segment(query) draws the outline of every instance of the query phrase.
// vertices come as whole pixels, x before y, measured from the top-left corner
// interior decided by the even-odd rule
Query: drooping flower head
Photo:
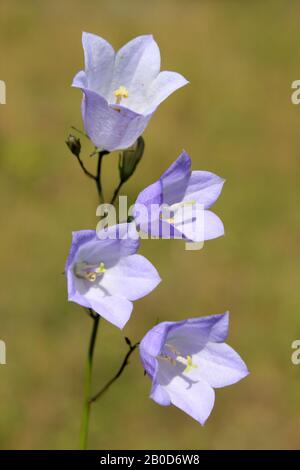
[[[224,387],[235,383],[249,374],[248,369],[238,354],[224,342],[227,337],[229,320],[228,313],[191,319],[177,322],[164,322],[157,325],[148,332],[140,344],[140,356],[145,371],[152,380],[151,398],[159,404],[164,405],[173,404],[198,421],[203,425],[212,411],[215,397],[214,388]]]
[[[163,174],[158,181],[150,185],[140,193],[136,201],[133,213],[136,218],[136,222],[140,230],[151,236],[163,238],[181,238],[196,242],[200,242],[222,236],[224,232],[223,224],[217,215],[208,210],[218,198],[222,190],[224,179],[210,172],[204,171],[191,171],[191,159],[184,150],[177,159]],[[164,216],[162,206],[168,206],[168,216]]]
[[[73,86],[81,89],[84,94],[82,106],[82,113],[85,130],[95,145],[99,148],[111,151],[130,147],[143,132],[158,105],[177,89],[188,83],[186,79],[178,73],[166,71],[160,72],[160,52],[157,44],[151,35],[140,36],[130,41],[116,53],[112,46],[99,36],[88,33],[83,33],[82,40],[85,59],[85,70],[80,72],[74,77]]]
[[[85,230],[74,232],[70,251],[65,270],[67,276],[68,290],[68,299],[85,307],[92,309],[104,318],[119,328],[123,328],[129,319],[133,308],[132,302],[150,293],[159,283],[161,279],[153,265],[143,256],[136,254],[139,246],[139,240],[129,236],[130,232],[129,224],[121,224],[106,230],[105,238],[99,238],[94,230]]]

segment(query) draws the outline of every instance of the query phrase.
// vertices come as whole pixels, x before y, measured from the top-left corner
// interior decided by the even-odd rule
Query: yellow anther
[[[96,274],[97,273],[101,274],[106,272],[106,270],[105,266],[103,262],[101,262],[99,266],[96,270]]]
[[[170,356],[168,353],[164,352],[160,354],[159,358],[165,361],[167,361],[173,365],[176,366],[177,363],[186,366],[182,373],[188,373],[191,369],[199,367],[197,365],[193,363],[192,358],[192,356],[188,355],[186,357],[182,356],[180,352],[172,344],[166,343],[165,345],[166,347],[175,357]]]
[[[77,277],[85,279],[89,281],[89,282],[93,282],[96,281],[98,275],[101,274],[105,273],[106,269],[104,264],[102,261],[98,266],[96,265],[89,264],[85,262],[80,262],[75,264],[74,268],[74,272]]]
[[[128,90],[124,86],[120,86],[117,90],[114,91],[114,95],[116,98],[116,104],[120,104],[120,103],[123,98],[128,98],[129,96]]]
[[[188,355],[186,359],[186,367],[183,372],[183,373],[187,373],[193,368],[197,368],[198,366],[192,362],[192,357]]]

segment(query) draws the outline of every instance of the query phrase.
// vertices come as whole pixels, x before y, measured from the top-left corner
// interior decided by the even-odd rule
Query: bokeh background
[[[184,148],[191,154],[194,168],[214,171],[228,180],[215,209],[225,223],[226,237],[206,243],[202,251],[187,252],[180,241],[145,241],[140,249],[159,269],[163,282],[152,294],[136,303],[133,316],[123,333],[103,321],[97,344],[94,374],[94,392],[116,371],[127,349],[123,338],[125,333],[135,342],[157,321],[218,313],[229,309],[231,313],[230,344],[244,357],[252,374],[239,384],[217,391],[216,405],[210,418],[203,428],[176,408],[161,408],[149,399],[150,381],[143,374],[137,353],[120,381],[93,407],[88,447],[99,449],[204,449],[299,448],[300,392],[300,368],[291,363],[291,341],[300,338],[300,305],[299,282],[300,108],[291,103],[291,82],[300,78],[299,24],[300,4],[296,1],[245,1],[107,0],[63,1],[1,0],[0,31],[1,78],[7,84],[7,104],[0,107],[0,175],[1,253],[0,338],[7,344],[7,365],[0,366],[0,448],[5,449],[77,448],[82,404],[84,365],[91,326],[91,322],[78,305],[67,303],[65,278],[62,274],[73,230],[95,227],[97,199],[94,184],[84,177],[64,142],[72,124],[81,128],[80,92],[70,87],[71,78],[83,65],[81,34],[83,30],[102,35],[117,48],[138,34],[153,33],[161,49],[163,69],[178,70],[190,80],[190,85],[178,91],[159,108],[144,135],[147,147],[144,158],[134,176],[125,188],[132,201],[139,191],[158,177]],[[117,153],[104,161],[104,182],[106,194],[110,194],[117,181]],[[92,168],[94,162],[86,156],[86,163]]]

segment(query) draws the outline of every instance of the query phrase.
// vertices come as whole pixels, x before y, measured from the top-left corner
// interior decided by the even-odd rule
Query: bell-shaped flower
[[[101,238],[101,232],[97,233],[93,230],[84,230],[73,232],[72,244],[65,268],[68,288],[68,299],[85,307],[92,309],[108,321],[122,329],[129,319],[133,308],[132,302],[148,294],[158,285],[161,280],[158,273],[152,264],[144,257],[136,253],[139,246],[139,238],[130,236],[129,224],[121,224],[105,230],[105,237]]]
[[[229,315],[225,314],[190,319],[177,322],[164,322],[157,325],[148,332],[141,342],[140,347],[141,360],[145,371],[152,380],[151,398],[160,405],[173,405],[179,408],[203,425],[212,411],[215,397],[214,389],[227,386],[235,383],[249,374],[248,369],[238,354],[224,342],[227,337],[228,331]]]
[[[224,179],[208,171],[191,171],[191,159],[184,150],[177,159],[163,174],[159,180],[149,186],[140,193],[134,206],[133,215],[139,230],[154,238],[179,238],[195,242],[201,242],[222,236],[224,232],[224,227],[222,222],[216,214],[208,210],[218,198],[222,190]]]
[[[92,142],[99,148],[109,151],[130,147],[143,132],[158,105],[177,89],[188,83],[184,77],[175,72],[166,71],[160,72],[160,54],[159,47],[151,35],[140,36],[130,41],[116,53],[112,46],[99,36],[88,33],[83,33],[82,39],[85,61],[85,70],[80,72],[74,77],[73,86],[79,88],[83,91],[82,114],[85,129]]]

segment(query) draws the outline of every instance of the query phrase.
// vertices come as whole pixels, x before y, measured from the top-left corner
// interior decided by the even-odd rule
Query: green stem
[[[88,429],[90,412],[91,385],[92,381],[92,370],[94,351],[97,334],[99,323],[101,317],[98,315],[93,317],[93,326],[90,341],[87,360],[86,369],[85,385],[84,398],[84,405],[83,409],[81,429],[80,436],[80,449],[85,450],[87,446]]]
[[[90,172],[87,170],[84,164],[79,155],[75,157],[77,158],[77,159],[81,168],[87,177],[88,176],[90,178],[95,180],[96,182],[96,177]]]
[[[114,205],[117,197],[121,188],[122,188],[123,184],[123,183],[121,180],[120,182],[116,189],[115,190],[112,198],[110,204]]]
[[[101,176],[102,162],[104,156],[108,154],[109,154],[109,152],[104,150],[105,151],[100,151],[98,154],[97,173],[95,178],[97,190],[100,202],[101,203],[103,204],[104,202],[104,198],[101,180]]]
[[[92,373],[93,359],[96,340],[99,323],[101,316],[94,313],[92,309],[88,309],[88,312],[93,321],[93,326],[91,334],[87,359],[84,392],[84,403],[82,417],[80,436],[80,449],[84,451],[87,447],[88,432],[90,413],[90,405],[95,401],[120,377],[127,365],[130,356],[137,347],[139,343],[132,345],[128,338],[126,341],[129,347],[129,350],[124,359],[118,372],[95,396],[91,397]],[[95,180],[100,203],[104,203],[104,198],[101,180],[102,161],[104,156],[110,152],[104,150],[98,152],[97,172],[95,176],[88,172],[85,168],[80,158],[78,158],[79,163],[85,174]],[[124,182],[120,182],[114,193],[111,203],[113,205]]]
[[[126,339],[128,340],[126,341],[129,346],[129,350],[126,355],[118,371],[115,376],[107,382],[105,386],[96,394],[90,398],[90,404],[91,404],[100,398],[110,387],[122,374],[124,370],[129,363],[129,359],[131,355],[134,351],[139,345],[140,344],[139,342],[133,345],[132,346],[130,340]]]

